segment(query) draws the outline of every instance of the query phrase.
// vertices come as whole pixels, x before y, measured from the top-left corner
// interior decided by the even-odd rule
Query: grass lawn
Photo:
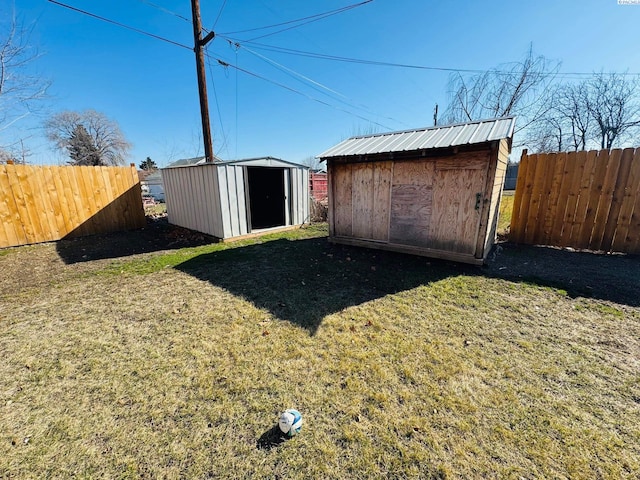
[[[502,196],[500,204],[499,213],[499,217],[497,231],[498,235],[504,236],[508,234],[512,215],[514,200],[514,191],[505,191]]]
[[[323,225],[235,243],[152,251],[123,257],[107,250],[119,242],[127,245],[138,232],[3,250],[0,260],[0,426],[0,478],[527,478],[638,478],[640,472],[640,264],[638,259],[506,246],[490,266],[479,268],[391,253],[330,245]],[[301,410],[305,422],[301,435],[282,442],[274,428],[280,411],[291,406]]]

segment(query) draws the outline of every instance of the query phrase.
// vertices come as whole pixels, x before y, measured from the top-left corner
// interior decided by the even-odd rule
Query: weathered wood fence
[[[640,253],[640,149],[627,149],[539,154],[528,154],[524,151],[521,159],[515,195],[510,235],[512,241],[519,243],[581,248],[599,251],[631,253]]]
[[[7,164],[0,166],[0,248],[58,240],[67,237],[88,235],[144,227],[145,219],[141,196],[141,190],[135,166],[119,167],[32,166]]]

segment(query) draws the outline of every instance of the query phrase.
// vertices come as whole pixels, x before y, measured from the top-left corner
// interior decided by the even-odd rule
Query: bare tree
[[[23,139],[21,139],[13,144],[4,147],[0,147],[0,164],[6,164],[9,160],[17,164],[27,164],[27,158],[31,155],[31,151],[26,147]]]
[[[128,155],[131,145],[126,139],[117,123],[109,119],[103,114],[94,110],[87,110],[82,112],[64,111],[53,116],[45,122],[45,131],[48,139],[53,143],[55,148],[69,154],[71,159],[70,163],[76,163],[74,141],[77,137],[81,127],[89,136],[95,149],[93,153],[97,159],[91,164],[108,165],[117,165],[124,164]]]
[[[540,55],[535,55],[530,48],[522,61],[502,65],[482,73],[464,77],[461,73],[452,74],[449,80],[449,103],[442,118],[445,123],[465,122],[489,118],[514,115],[518,117],[518,130],[525,129],[544,115],[549,105],[547,98],[550,93],[550,88],[559,67],[559,62],[553,62]]]
[[[9,161],[15,161],[15,155],[14,155],[9,151],[4,149],[0,149],[0,165],[5,164]]]
[[[548,104],[544,115],[540,117],[530,129],[527,144],[532,150],[542,152],[572,150],[585,150],[593,136],[593,118],[588,107],[590,91],[587,80],[576,84],[557,85],[547,98]]]
[[[308,167],[313,171],[318,171],[323,170],[325,169],[324,165],[318,158],[311,156],[309,156],[302,161],[301,164]]]
[[[531,128],[528,137],[527,146],[534,152],[547,152],[562,151],[566,144],[566,131],[564,123],[561,118],[551,115],[547,115],[535,123]]]
[[[542,151],[584,150],[588,148],[604,148],[609,149],[622,142],[628,133],[632,132],[634,128],[640,127],[640,112],[639,85],[636,80],[627,80],[624,75],[599,73],[590,78],[577,83],[558,86],[549,99],[550,105],[544,116],[538,120],[531,130],[529,145],[533,150]]]
[[[28,66],[40,56],[37,50],[29,44],[29,38],[33,27],[25,26],[23,22],[17,18],[15,14],[2,16],[3,20],[0,20],[0,130],[6,129],[19,120],[34,112],[39,101],[45,98],[49,82],[38,75],[28,73]]]
[[[590,139],[593,122],[593,118],[591,112],[588,107],[589,103],[589,88],[587,82],[579,82],[581,83],[564,85],[558,89],[557,94],[554,98],[555,108],[561,122],[565,123],[567,127],[567,134],[572,147],[576,151],[581,150],[585,150]]]
[[[596,131],[597,137],[600,141],[600,148],[609,149],[622,140],[627,133],[640,125],[640,102],[637,95],[640,93],[638,80],[628,80],[622,75],[614,73],[605,74],[601,72],[595,75],[588,83],[589,92],[588,99],[588,109],[596,125]]]

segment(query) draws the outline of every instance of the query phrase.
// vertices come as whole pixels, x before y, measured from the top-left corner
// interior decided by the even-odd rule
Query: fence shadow
[[[640,255],[605,254],[548,247],[517,245],[509,243],[500,244],[494,259],[483,269],[486,275],[518,282],[524,282],[562,289],[572,298],[582,297],[591,298],[623,304],[635,307],[640,306]]]
[[[86,262],[96,260],[124,257],[134,255],[203,245],[218,242],[215,238],[204,234],[168,224],[166,217],[155,220],[144,220],[143,227],[133,230],[116,232],[99,235],[79,236],[72,234],[57,242],[56,247],[58,255],[67,264]]]
[[[465,272],[471,273],[479,271],[474,267],[445,262],[433,262],[426,258],[367,249],[329,244],[325,237],[306,240],[290,241],[285,239],[201,255],[184,262],[175,268],[246,299],[258,307],[268,310],[276,317],[304,327],[314,335],[325,316],[359,304]]]

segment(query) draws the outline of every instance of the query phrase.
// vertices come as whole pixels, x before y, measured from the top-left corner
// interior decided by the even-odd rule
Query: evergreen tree
[[[77,124],[73,130],[69,139],[67,148],[70,156],[69,164],[81,166],[98,166],[104,164],[101,160],[99,152],[92,138],[82,124]]]
[[[157,169],[157,165],[156,164],[150,157],[146,157],[144,161],[139,164],[139,168],[142,170],[152,170]]]

